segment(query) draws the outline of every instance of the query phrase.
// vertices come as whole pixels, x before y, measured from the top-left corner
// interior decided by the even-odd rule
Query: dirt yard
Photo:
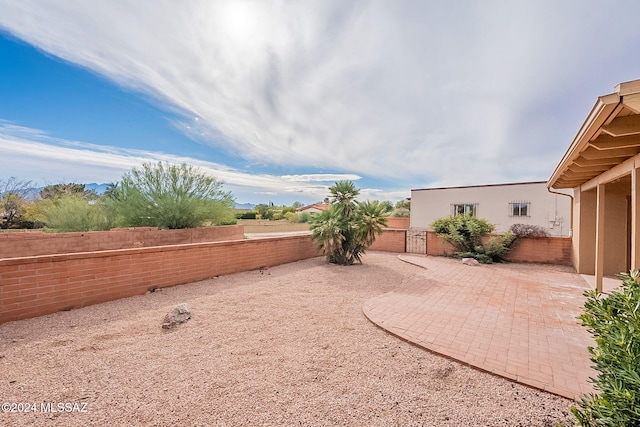
[[[0,325],[0,400],[29,413],[0,413],[0,425],[77,426],[95,425],[214,426],[348,425],[353,426],[552,426],[571,419],[569,408],[573,402],[475,370],[402,341],[376,327],[361,314],[364,300],[391,290],[422,269],[399,260],[394,254],[372,252],[364,257],[364,264],[345,268],[326,264],[322,257],[257,271],[234,274],[140,296],[42,317]],[[160,327],[165,314],[182,301],[191,305],[193,318],[170,332]]]

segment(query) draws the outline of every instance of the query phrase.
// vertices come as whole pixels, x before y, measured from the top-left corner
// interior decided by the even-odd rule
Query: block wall
[[[408,229],[410,228],[410,218],[400,217],[388,217],[387,220],[387,228]]]
[[[512,262],[523,262],[544,263],[560,265],[572,266],[571,250],[572,244],[571,238],[567,237],[548,237],[542,238],[519,239],[513,248],[508,253],[507,259]],[[434,232],[428,230],[427,235],[427,255],[451,255],[454,251],[453,246],[445,242]]]
[[[545,263],[572,266],[572,242],[570,237],[549,237],[545,238],[519,239],[515,245],[508,253],[508,260],[515,262],[524,262]]]
[[[309,235],[287,237],[163,246],[67,254],[46,255],[18,258],[0,259],[0,323],[48,314],[67,309],[80,307],[146,293],[152,287],[162,288],[202,280],[216,276],[297,261],[319,255]]]
[[[0,233],[0,258],[8,258],[55,254],[85,252],[170,245],[244,239],[244,230],[241,224],[231,226],[209,227],[174,230],[159,230],[154,227],[143,227],[116,229],[105,231],[63,233],[23,232],[12,232]]]
[[[402,253],[406,252],[406,230],[402,229],[383,229],[383,233],[377,237],[375,241],[370,248],[370,250]]]

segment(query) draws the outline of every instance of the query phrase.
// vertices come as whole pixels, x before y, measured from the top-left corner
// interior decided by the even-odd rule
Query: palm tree
[[[360,192],[351,181],[339,181],[329,188],[331,195],[330,200],[332,207],[328,210],[324,211],[313,219],[311,226],[312,237],[326,256],[328,262],[344,265],[351,265],[357,262],[361,263],[361,257],[369,246],[375,241],[376,236],[382,232],[382,226],[386,224],[386,213],[383,206],[378,202],[359,202],[354,199]]]

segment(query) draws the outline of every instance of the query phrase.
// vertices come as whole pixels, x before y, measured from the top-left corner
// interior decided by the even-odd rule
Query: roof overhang
[[[628,159],[640,153],[640,80],[618,84],[612,94],[600,96],[563,157],[548,182],[547,187],[557,189],[578,187]]]

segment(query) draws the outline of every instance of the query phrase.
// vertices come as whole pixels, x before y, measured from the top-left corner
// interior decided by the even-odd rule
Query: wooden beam
[[[635,166],[632,170],[631,179],[631,255],[631,264],[630,269],[635,270],[640,269],[640,172]]]
[[[604,241],[605,219],[605,184],[597,184],[596,230],[595,278],[596,288],[601,293],[603,289],[604,261]]]
[[[623,148],[606,150],[598,150],[594,148],[590,147],[581,153],[581,156],[588,160],[617,158],[621,159],[620,163],[625,159],[633,156],[640,152],[640,148],[638,147]]]
[[[614,159],[603,158],[591,159],[587,159],[583,157],[578,157],[574,162],[574,164],[580,167],[587,166],[614,166],[621,162]]]
[[[616,137],[640,134],[640,115],[638,114],[633,115],[618,117],[613,120],[608,124],[601,127],[602,131],[612,136]]]
[[[620,96],[625,96],[631,94],[640,92],[640,80],[632,80],[634,81],[624,82],[619,84],[614,87],[614,92]]]
[[[567,178],[574,178],[572,179],[579,178],[585,176],[596,176],[609,169],[606,169],[602,171],[586,171],[582,172],[578,171],[567,171],[566,174],[565,174]]]
[[[607,165],[592,165],[580,166],[574,163],[575,164],[570,165],[568,170],[575,173],[581,173],[594,172],[598,173],[606,171],[610,167]]]
[[[615,137],[604,133],[599,136],[593,140],[589,142],[589,145],[598,150],[608,150],[620,148],[625,148],[640,147],[640,135],[631,135],[627,136]]]
[[[572,189],[577,187],[581,187],[585,181],[583,180],[558,180],[556,186],[555,184],[554,188]]]
[[[627,95],[623,97],[623,102],[624,106],[628,108],[637,114],[640,114],[640,94],[636,93],[631,95]]]

